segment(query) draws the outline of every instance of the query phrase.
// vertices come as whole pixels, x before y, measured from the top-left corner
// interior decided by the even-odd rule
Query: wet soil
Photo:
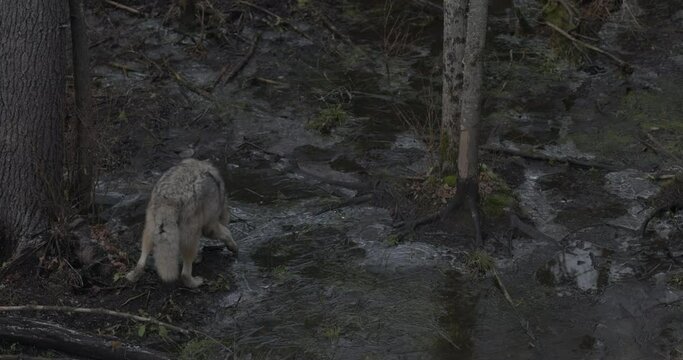
[[[80,243],[77,260],[45,265],[27,281],[17,275],[0,284],[2,304],[51,304],[105,308],[148,315],[208,334],[189,338],[154,327],[99,315],[31,314],[87,332],[110,335],[169,353],[173,359],[627,359],[683,359],[681,214],[672,213],[653,222],[644,238],[638,229],[653,207],[651,200],[661,187],[655,177],[681,171],[681,97],[683,4],[679,1],[627,0],[597,27],[599,44],[631,64],[633,72],[629,75],[608,59],[595,54],[578,66],[554,56],[549,44],[550,30],[539,27],[534,35],[516,36],[511,1],[493,1],[487,57],[486,96],[482,140],[510,148],[529,148],[545,154],[610,162],[620,171],[578,168],[571,165],[482,153],[484,162],[507,182],[519,203],[513,210],[549,237],[537,240],[509,229],[506,217],[487,219],[487,247],[511,303],[492,276],[471,270],[471,226],[466,219],[428,226],[403,241],[393,236],[395,224],[434,210],[443,199],[423,191],[433,159],[440,98],[441,20],[437,3],[423,1],[260,1],[251,3],[203,2],[204,26],[188,29],[177,22],[177,9],[164,2],[128,1],[143,14],[135,15],[100,2],[86,1],[98,108],[99,174],[97,188],[97,216],[74,229]],[[161,173],[185,156],[212,160],[225,176],[232,218],[230,227],[241,250],[236,259],[212,239],[203,239],[203,258],[194,271],[208,282],[195,291],[161,283],[151,267],[135,286],[120,278],[137,259],[145,205],[152,186]],[[222,71],[239,63],[259,36],[255,52],[235,78],[215,84]],[[344,117],[322,135],[312,124],[332,109],[342,109]],[[45,352],[1,342],[1,353]],[[518,3],[525,15],[541,11],[533,0]],[[355,204],[344,201],[369,192],[372,200]]]

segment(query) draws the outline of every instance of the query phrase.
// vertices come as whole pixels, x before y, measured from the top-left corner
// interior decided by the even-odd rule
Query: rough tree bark
[[[443,75],[442,98],[442,117],[440,143],[441,169],[443,174],[452,173],[455,169],[456,165],[458,142],[458,123],[461,116],[461,94],[463,82],[463,59],[465,48],[466,24],[467,0],[445,0],[443,10],[444,25],[443,36]]]
[[[19,254],[41,244],[49,228],[50,208],[58,199],[61,187],[63,144],[63,118],[65,98],[65,49],[66,3],[61,0],[0,0],[0,62],[0,159],[0,258],[7,258],[15,253]]]
[[[74,155],[71,172],[71,187],[74,203],[82,210],[90,209],[93,199],[93,181],[94,169],[92,156],[94,149],[93,136],[94,122],[91,93],[91,81],[89,68],[90,62],[88,38],[83,8],[82,0],[69,0],[71,27],[72,51],[76,112],[72,126]]]

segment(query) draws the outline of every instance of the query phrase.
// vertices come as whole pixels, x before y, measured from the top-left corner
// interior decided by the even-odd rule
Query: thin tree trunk
[[[444,220],[462,206],[468,204],[475,229],[477,247],[483,244],[479,203],[479,191],[478,187],[479,173],[478,147],[479,123],[481,112],[481,89],[483,76],[483,53],[486,35],[488,0],[470,0],[468,7],[465,0],[444,0],[444,27],[454,22],[455,13],[453,9],[467,9],[466,20],[466,38],[462,57],[457,57],[455,47],[461,42],[447,39],[449,31],[445,30],[444,39],[444,113],[442,125],[442,134],[450,134],[455,139],[455,134],[459,129],[459,141],[457,155],[458,180],[456,194],[441,212],[426,216],[405,226],[409,231],[439,219]],[[462,62],[461,81],[454,81],[449,71],[457,68],[451,65],[457,61]],[[460,110],[460,118],[446,115],[454,109]],[[460,107],[454,107],[452,101],[459,98]],[[462,88],[455,88],[453,83]],[[450,149],[449,154],[456,153]],[[458,127],[456,120],[460,120]]]
[[[51,206],[58,204],[61,186],[63,143],[63,121],[65,98],[65,46],[66,12],[65,3],[61,0],[0,0],[0,57],[2,65],[0,69],[0,258],[7,258],[15,252],[19,253],[37,246],[43,241],[49,226]]]
[[[94,169],[92,155],[94,151],[93,136],[94,124],[91,95],[91,81],[89,68],[90,62],[87,28],[85,21],[82,0],[69,0],[71,27],[72,49],[76,111],[73,124],[75,157],[72,166],[72,181],[71,188],[73,192],[75,202],[81,210],[86,210],[92,205],[93,193],[93,176]]]
[[[458,180],[457,189],[466,197],[475,226],[477,245],[482,244],[478,183],[479,175],[478,143],[479,131],[479,125],[481,114],[481,93],[483,74],[483,53],[485,46],[487,20],[488,0],[471,0],[467,20],[467,35],[464,62],[463,92],[462,99],[462,117],[460,125],[460,139],[458,157]]]
[[[463,59],[465,48],[466,24],[467,0],[444,0],[443,64],[442,111],[442,121],[440,143],[440,154],[442,162],[442,173],[448,173],[455,171],[458,143],[458,122],[461,116],[461,94],[463,83]]]

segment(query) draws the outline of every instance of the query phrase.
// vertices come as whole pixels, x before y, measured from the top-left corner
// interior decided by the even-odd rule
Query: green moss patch
[[[330,134],[333,129],[342,125],[345,124],[349,117],[348,113],[343,108],[341,104],[337,104],[321,109],[320,111],[316,116],[307,123],[307,128],[318,131],[322,134]]]

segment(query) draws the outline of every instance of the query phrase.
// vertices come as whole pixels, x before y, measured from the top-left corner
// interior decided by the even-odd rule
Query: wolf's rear
[[[153,252],[157,271],[163,281],[168,282],[176,280],[180,275],[186,286],[196,287],[202,284],[202,278],[192,276],[192,262],[196,258],[201,234],[223,241],[233,253],[237,255],[237,247],[228,228],[220,220],[229,221],[228,211],[224,206],[225,186],[218,170],[207,161],[188,159],[173,167],[163,174],[154,187],[147,209],[145,227],[143,232],[141,255],[136,267],[126,277],[131,281],[136,281],[143,272],[147,256]],[[183,273],[179,274],[178,258],[183,262]]]
[[[171,282],[177,280],[179,273],[179,251],[180,232],[179,225],[180,217],[179,210],[176,206],[169,204],[165,206],[162,204],[148,211],[146,225],[149,224],[151,228],[149,233],[145,231],[145,235],[151,233],[154,252],[154,261],[157,272],[163,282]]]

